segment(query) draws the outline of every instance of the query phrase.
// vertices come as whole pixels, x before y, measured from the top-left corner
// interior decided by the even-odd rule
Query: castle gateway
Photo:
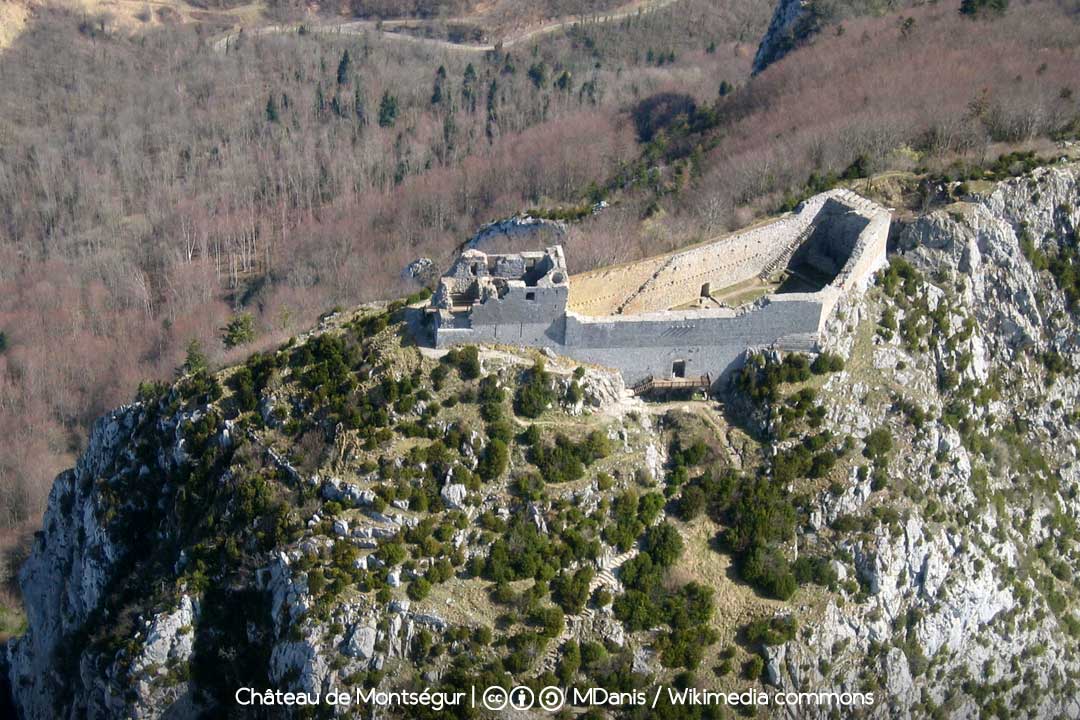
[[[842,295],[863,290],[876,270],[884,265],[891,215],[888,210],[847,190],[834,190],[811,197],[791,213],[763,225],[687,249],[625,265],[610,267],[570,277],[561,245],[543,251],[496,255],[467,249],[441,279],[428,310],[435,347],[488,343],[550,348],[559,354],[620,370],[627,385],[649,381],[708,376],[715,381],[737,367],[748,348],[814,352],[819,348],[825,323]]]

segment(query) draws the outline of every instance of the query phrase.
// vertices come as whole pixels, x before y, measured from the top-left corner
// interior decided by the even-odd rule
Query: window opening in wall
[[[536,293],[534,292],[527,292],[526,295],[526,300],[531,301],[535,301],[536,297]]]
[[[672,369],[672,378],[686,378],[686,360],[678,360],[673,362]]]
[[[700,296],[706,298],[711,296],[711,283],[705,283],[701,285]]]

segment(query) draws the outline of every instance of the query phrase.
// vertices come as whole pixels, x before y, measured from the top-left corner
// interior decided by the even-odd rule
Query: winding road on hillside
[[[362,20],[313,25],[301,23],[265,26],[231,32],[215,41],[213,46],[216,51],[226,51],[242,37],[293,33],[298,32],[327,34],[350,35],[364,35],[372,32],[381,34],[384,38],[425,44],[446,49],[476,52],[486,52],[519,44],[540,36],[583,23],[597,24],[616,21],[641,14],[654,12],[673,4],[679,0],[636,0],[611,11],[588,15],[557,18],[515,34],[509,35],[493,44],[459,43],[443,39],[422,37],[394,29],[424,28],[425,22],[412,19],[378,21]],[[476,22],[472,17],[442,19],[442,23],[465,23]]]

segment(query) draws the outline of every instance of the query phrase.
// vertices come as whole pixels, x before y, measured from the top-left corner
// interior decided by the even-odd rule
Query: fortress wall
[[[521,284],[512,284],[503,297],[491,297],[480,303],[474,305],[471,314],[471,320],[473,327],[504,324],[524,324],[549,323],[564,313],[568,291],[566,286],[528,287]]]
[[[658,312],[689,303],[698,298],[703,284],[710,283],[714,290],[735,285],[760,275],[779,256],[824,212],[839,219],[851,210],[871,206],[858,196],[846,191],[833,191],[810,198],[799,207],[796,213],[784,216],[767,224],[689,249],[629,264],[572,276],[568,310],[585,315],[611,315],[624,305],[623,314]],[[848,241],[850,250],[854,245],[855,232],[842,232]]]
[[[442,349],[464,344],[502,344],[538,347],[551,347],[561,352],[563,348],[561,342],[565,317],[538,323],[507,323],[496,325],[475,326],[471,328],[440,328],[436,334],[436,347]]]
[[[436,338],[439,349],[470,343],[498,343],[551,348],[559,353],[582,361],[617,368],[628,385],[651,377],[670,378],[674,360],[686,361],[686,376],[709,374],[718,381],[739,365],[748,347],[772,347],[792,351],[814,351],[817,345],[816,330],[822,322],[824,307],[817,294],[807,294],[764,305],[742,312],[721,309],[680,313],[592,318],[569,313],[559,320],[546,323],[509,323],[458,328],[439,328]]]
[[[774,348],[789,351],[815,351],[825,322],[844,293],[865,287],[874,272],[884,264],[891,215],[886,210],[843,189],[813,197],[795,214],[716,243],[618,268],[572,277],[568,312],[567,286],[526,287],[514,281],[503,298],[489,297],[474,305],[469,315],[443,315],[444,324],[436,329],[436,344],[441,348],[466,343],[499,343],[549,348],[582,361],[618,368],[629,385],[650,377],[670,378],[674,361],[684,361],[686,377],[709,374],[718,382],[739,366],[748,348]],[[816,228],[799,251],[803,260],[831,274],[843,262],[833,281],[819,292],[772,294],[749,308],[672,311],[667,309],[696,299],[704,282],[728,286],[757,275],[801,238],[813,220]],[[610,314],[637,292],[641,296],[626,305],[627,314]],[[582,308],[607,308],[606,316],[582,312]],[[629,314],[635,308],[658,310]],[[526,292],[534,293],[533,300],[526,300]]]
[[[805,263],[828,275],[836,276],[858,250],[860,236],[870,222],[870,218],[845,205],[830,200],[823,208],[813,231],[802,246],[795,254],[792,260],[793,265]]]
[[[577,275],[571,276],[568,310],[586,315],[613,315],[624,301],[652,277],[668,260],[667,256],[660,256],[620,266],[610,267]]]
[[[771,302],[744,312],[713,310],[611,318],[590,318],[569,314],[566,323],[564,344],[558,351],[581,360],[618,368],[629,385],[651,376],[659,378],[670,377],[674,360],[685,360],[687,376],[710,374],[717,380],[733,369],[748,347],[776,346],[789,350],[813,350],[816,346],[816,329],[820,326],[823,306],[816,296],[807,296],[784,302]]]
[[[839,290],[848,291],[865,288],[870,282],[874,273],[886,265],[887,243],[892,217],[886,213],[875,213],[857,237],[856,246],[847,262],[831,285]]]
[[[781,255],[789,243],[810,224],[811,217],[808,212],[783,218],[765,226],[671,256],[669,261],[625,307],[624,314],[657,312],[688,303],[699,297],[702,285],[709,282],[714,290],[735,285],[760,275],[772,261]]]

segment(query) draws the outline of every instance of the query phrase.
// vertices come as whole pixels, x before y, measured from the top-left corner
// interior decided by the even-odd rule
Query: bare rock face
[[[437,273],[434,262],[430,258],[422,257],[413,261],[402,271],[401,276],[403,279],[416,281],[421,284],[426,284],[431,282],[437,277]]]
[[[465,485],[461,484],[448,484],[442,488],[440,494],[447,506],[453,509],[464,509],[467,495],[467,489]]]
[[[581,379],[580,384],[585,405],[598,409],[602,409],[615,404],[622,400],[625,389],[621,374],[607,370],[588,368]]]
[[[466,244],[466,249],[489,249],[493,247],[498,247],[499,243],[507,244],[529,239],[533,236],[545,233],[564,236],[568,228],[564,222],[533,217],[529,215],[516,215],[511,217],[489,223],[481,227]]]
[[[358,626],[353,629],[350,635],[345,648],[345,653],[350,656],[365,659],[371,659],[374,655],[374,649],[377,635],[377,631],[374,627],[366,626]]]
[[[795,48],[799,41],[805,38],[811,31],[812,25],[811,0],[779,0],[768,29],[760,43],[754,59],[753,72],[758,74],[770,64],[778,60]]]
[[[44,516],[42,532],[38,534],[31,555],[18,575],[28,616],[28,631],[8,645],[12,693],[25,719],[53,718],[52,697],[63,681],[52,661],[65,638],[78,630],[97,606],[115,566],[128,549],[114,543],[99,519],[98,497],[93,491],[95,480],[109,475],[124,455],[140,413],[139,406],[127,406],[103,417],[96,422],[86,450],[75,469],[61,474],[54,483]]]
[[[902,231],[899,243],[902,256],[931,282],[924,290],[929,309],[948,308],[955,328],[970,321],[970,332],[927,352],[911,353],[898,338],[873,340],[872,360],[938,416],[949,411],[947,395],[932,381],[939,369],[954,368],[957,356],[965,359],[958,377],[980,388],[996,377],[1007,377],[999,396],[983,407],[971,399],[962,405],[977,424],[1015,416],[1034,433],[1039,452],[1059,467],[1060,489],[1040,497],[1035,493],[1009,494],[1015,483],[1030,483],[1013,469],[976,478],[976,467],[985,468],[986,459],[970,449],[960,431],[942,420],[928,424],[890,465],[889,480],[907,478],[932,502],[907,502],[886,496],[898,515],[863,537],[852,536],[842,543],[850,562],[839,563],[838,576],[857,579],[861,594],[840,606],[830,603],[820,620],[805,628],[808,635],[766,650],[768,681],[786,690],[858,691],[867,659],[874,656],[881,702],[870,717],[922,718],[928,707],[949,707],[950,717],[977,717],[981,709],[969,695],[955,693],[945,678],[962,676],[1005,685],[1001,700],[1025,717],[1077,717],[1080,706],[1063,678],[1080,669],[1061,614],[1044,605],[1036,580],[1020,568],[1033,549],[1059,535],[1049,518],[1072,509],[1077,486],[1073,447],[1080,437],[1066,418],[1080,402],[1080,384],[1067,372],[1053,380],[1052,401],[1046,399],[1048,378],[1038,358],[1058,352],[1073,364],[1080,358],[1080,326],[1048,271],[1035,268],[1029,259],[1032,249],[1053,255],[1057,238],[1070,237],[1080,223],[1080,169],[1073,165],[1037,169],[1031,175],[999,183],[988,194],[918,217]],[[826,424],[832,431],[861,435],[888,422],[884,408],[866,400],[871,390],[837,373],[825,384]],[[867,480],[852,477],[839,494],[824,492],[810,513],[812,533],[843,517],[864,516],[883,503]],[[831,323],[830,347],[850,352],[852,335],[844,332],[873,308],[845,306]],[[1011,498],[1009,507],[988,502],[997,491]],[[1019,661],[1023,678],[1009,667]],[[822,664],[822,648],[832,649]]]
[[[808,500],[808,522],[800,531],[800,545],[848,518],[881,517],[881,521],[832,538],[834,552],[825,558],[840,587],[816,594],[814,614],[792,605],[801,627],[791,640],[766,649],[766,679],[777,688],[799,692],[861,692],[871,676],[880,700],[867,718],[921,718],[938,709],[951,717],[978,717],[984,710],[962,686],[966,680],[997,687],[995,700],[1026,718],[1080,717],[1072,679],[1080,674],[1080,662],[1065,613],[1043,596],[1049,572],[1031,573],[1041,548],[1055,547],[1080,511],[1080,433],[1074,425],[1080,402],[1079,375],[1062,372],[1050,384],[1044,357],[1058,354],[1080,368],[1080,326],[1050,271],[1028,260],[1036,252],[1050,253],[1080,225],[1080,168],[1060,165],[999,184],[985,194],[909,221],[899,238],[899,253],[927,279],[918,300],[962,332],[922,349],[870,332],[888,305],[903,323],[906,310],[874,290],[843,302],[829,322],[827,348],[855,361],[822,381],[817,398],[825,409],[821,429],[857,443],[878,427],[890,426],[906,444],[892,456],[885,487],[855,470]],[[124,647],[78,643],[90,627],[109,622],[107,601],[120,569],[170,544],[158,523],[136,534],[119,533],[115,518],[170,503],[172,473],[198,455],[179,426],[205,418],[206,408],[154,413],[135,403],[98,420],[77,467],[57,477],[32,554],[19,575],[28,613],[29,630],[6,646],[9,681],[20,716],[32,720],[71,717],[189,718],[219,712],[185,674],[204,647],[200,627],[213,614],[210,593],[187,585],[153,610],[128,615],[118,633]],[[327,606],[319,595],[315,562],[340,544],[356,548],[344,561],[399,588],[430,566],[430,557],[405,566],[371,552],[419,520],[402,499],[378,513],[369,478],[306,477],[278,451],[265,447],[271,468],[296,485],[353,509],[347,519],[305,511],[299,536],[264,553],[244,569],[266,608],[241,633],[262,640],[265,683],[311,692],[324,691],[359,673],[385,670],[391,680],[412,662],[414,645],[435,635],[453,652],[454,609],[400,599],[377,603],[370,594],[349,595]],[[656,436],[653,417],[627,395],[618,373],[554,357],[550,365],[560,397],[574,397],[577,412],[622,418],[607,428],[613,447],[640,452],[640,465],[658,480],[665,476],[665,446]],[[1045,455],[1051,480],[1039,489],[1006,461],[1011,448],[972,446],[970,428],[998,429],[1006,422],[1023,429],[1022,441]],[[632,651],[635,670],[660,672],[661,662],[605,608],[567,622],[574,631]],[[486,491],[469,492],[449,477],[439,480],[446,505],[508,518],[512,510]],[[955,400],[937,382],[946,369],[976,389],[996,384],[998,392],[984,404],[966,403],[970,426],[955,420]],[[900,394],[916,398],[927,413],[924,427],[914,432],[890,406]],[[225,421],[205,441],[215,448],[250,439]],[[179,577],[188,571],[196,553],[154,558]],[[451,540],[470,559],[486,552],[461,528]],[[593,485],[577,491],[582,509],[590,512],[607,496]],[[473,429],[459,444],[473,466],[483,435]],[[521,509],[542,533],[546,531],[542,502]],[[488,351],[484,361],[497,368],[511,353]],[[148,489],[135,503],[117,489]],[[799,717],[829,717],[828,708],[815,708]],[[889,381],[887,390],[874,386],[874,373]],[[902,479],[908,486],[895,492],[887,484]],[[986,471],[997,454],[1001,471]],[[515,373],[524,360],[509,358]]]

